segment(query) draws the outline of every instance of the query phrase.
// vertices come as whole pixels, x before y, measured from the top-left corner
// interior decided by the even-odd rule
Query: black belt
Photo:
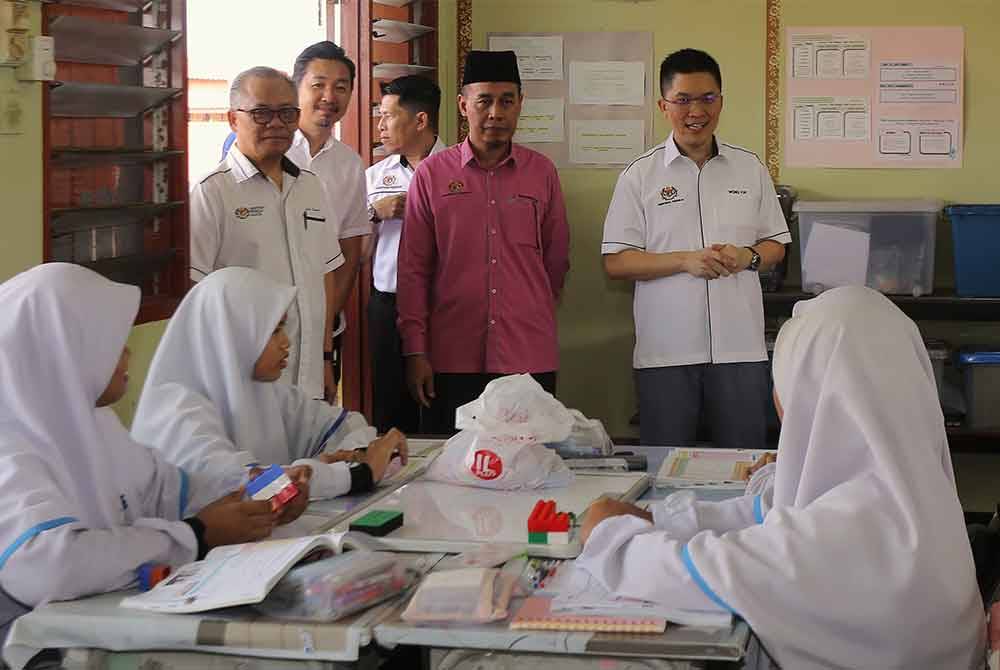
[[[394,303],[396,302],[397,294],[394,292],[384,292],[380,291],[373,286],[372,285],[371,291],[371,295],[373,298],[377,298],[384,301],[388,301]]]

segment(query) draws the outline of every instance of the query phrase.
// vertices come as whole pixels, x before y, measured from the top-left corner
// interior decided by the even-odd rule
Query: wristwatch
[[[759,268],[761,261],[761,257],[759,253],[751,246],[745,247],[752,253],[751,260],[748,266],[748,270],[756,272]]]
[[[381,220],[376,211],[373,204],[369,204],[367,208],[369,219],[371,223],[379,223]]]

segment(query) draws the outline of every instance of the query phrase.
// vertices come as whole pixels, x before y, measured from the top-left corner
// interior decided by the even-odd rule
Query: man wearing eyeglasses
[[[231,85],[228,119],[237,139],[222,163],[193,186],[190,196],[190,275],[196,282],[214,270],[233,265],[256,268],[279,282],[299,288],[287,315],[286,329],[291,345],[288,364],[280,381],[294,384],[314,398],[324,398],[324,344],[332,339],[332,320],[326,317],[334,295],[334,271],[345,263],[338,241],[338,229],[331,217],[323,187],[314,173],[301,169],[286,157],[300,117],[296,87],[286,75],[269,67],[256,67],[238,74]]]
[[[605,273],[612,279],[635,280],[634,311],[636,338],[633,358],[640,415],[640,439],[647,445],[689,445],[695,442],[700,416],[707,417],[714,445],[729,448],[761,448],[765,447],[768,376],[762,297],[757,272],[780,261],[791,238],[767,170],[753,152],[720,141],[714,134],[723,108],[721,72],[717,62],[704,51],[686,49],[667,55],[660,68],[661,99],[657,105],[673,130],[665,142],[636,158],[620,175],[606,218],[602,248]]]

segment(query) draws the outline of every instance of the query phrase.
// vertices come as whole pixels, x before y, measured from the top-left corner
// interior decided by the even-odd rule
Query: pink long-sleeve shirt
[[[555,307],[569,266],[569,233],[559,178],[553,163],[541,154],[513,143],[509,156],[493,169],[479,166],[468,140],[423,160],[409,188],[398,260],[398,298],[399,324],[404,354],[425,353],[436,373],[508,373],[557,371],[558,367],[558,341]]]

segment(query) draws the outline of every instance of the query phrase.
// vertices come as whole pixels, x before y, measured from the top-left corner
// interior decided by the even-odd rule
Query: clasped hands
[[[700,250],[689,252],[685,268],[688,273],[696,277],[706,279],[714,279],[728,276],[747,269],[752,261],[753,255],[749,248],[736,246],[731,244],[715,244]]]

